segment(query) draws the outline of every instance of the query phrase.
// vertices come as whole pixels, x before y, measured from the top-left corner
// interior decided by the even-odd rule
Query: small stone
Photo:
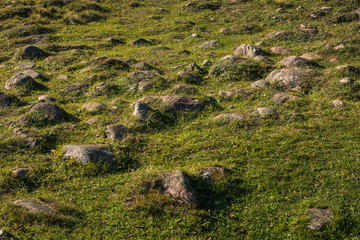
[[[195,84],[200,83],[202,79],[200,77],[193,73],[189,72],[185,70],[183,70],[177,73],[177,75],[178,79],[187,82],[185,83],[190,83]]]
[[[329,6],[324,6],[326,7],[321,7],[320,10],[325,11],[331,11],[333,8]]]
[[[22,200],[18,200],[14,201],[15,205],[17,205],[23,207],[27,209],[32,213],[41,213],[51,215],[57,215],[57,213],[50,207],[40,202],[39,202],[31,200],[20,199]]]
[[[91,118],[93,119],[88,119],[85,123],[89,125],[93,125],[100,120],[96,118]]]
[[[249,116],[243,114],[235,113],[226,113],[224,114],[220,114],[213,118],[214,121],[217,121],[227,123],[237,120],[245,119]]]
[[[84,109],[89,112],[97,112],[102,110],[106,108],[106,105],[102,103],[89,103],[82,105],[81,109]]]
[[[37,147],[39,144],[40,143],[38,139],[34,138],[29,135],[28,131],[24,130],[20,128],[15,128],[13,131],[15,134],[21,138],[29,149],[33,149]]]
[[[134,107],[135,109],[133,113],[134,116],[140,119],[146,119],[148,115],[148,110],[149,112],[150,108],[146,103],[137,102]]]
[[[274,53],[285,54],[291,54],[289,53],[293,52],[293,50],[289,48],[283,47],[273,47],[269,50]]]
[[[28,84],[32,84],[35,82],[32,77],[23,73],[20,73],[16,74],[7,81],[5,85],[5,89],[9,89],[8,90],[21,86],[27,86]]]
[[[56,122],[60,122],[65,120],[67,115],[65,111],[60,107],[52,103],[39,103],[35,105],[30,109],[30,112],[39,112],[44,114],[48,117]]]
[[[124,126],[120,124],[115,124],[107,126],[106,133],[106,135],[112,142],[121,141],[125,138],[128,133],[128,129]]]
[[[131,43],[131,45],[149,45],[152,43],[150,42],[149,41],[142,38],[140,38],[136,40]]]
[[[264,52],[261,49],[255,46],[247,44],[243,44],[236,48],[236,50],[234,52],[235,55],[238,56],[254,57],[258,55],[260,55]]]
[[[191,36],[191,37],[196,38],[200,37],[197,33],[193,33]]]
[[[41,102],[55,102],[56,100],[54,98],[49,95],[42,95],[38,97],[38,101]]]
[[[355,72],[359,71],[357,68],[351,65],[343,65],[335,67],[336,70],[341,70],[345,71],[344,70],[346,71]]]
[[[275,93],[271,100],[275,102],[280,104],[283,103],[284,103],[289,100],[295,100],[299,98],[297,96],[289,95],[291,94],[281,93],[277,93],[276,95]]]
[[[255,62],[256,61],[260,61],[265,62],[270,60],[267,58],[267,57],[259,55],[259,56],[254,57]]]
[[[241,95],[242,95],[242,96],[246,94],[246,92],[242,90],[238,89],[230,89],[232,90],[219,91],[219,96],[225,98],[233,97],[237,97]]]
[[[202,64],[203,67],[210,67],[212,64],[210,60],[204,60],[204,62]]]
[[[280,61],[280,64],[287,67],[302,67],[313,66],[317,66],[319,65],[315,62],[302,58],[298,56],[290,56],[285,58]]]
[[[304,59],[310,60],[319,59],[321,58],[321,55],[309,53],[307,53],[300,56],[300,57]]]
[[[260,108],[256,108],[255,110],[260,116],[264,118],[265,117],[278,117],[278,114],[276,110],[270,108],[264,107],[258,107]]]
[[[228,170],[224,167],[216,166],[210,166],[212,167],[207,167],[202,170],[200,174],[201,178],[205,180],[215,180],[219,179],[224,178],[227,171]]]
[[[220,33],[221,33],[227,34],[232,33],[236,31],[234,29],[226,28],[222,28],[220,31]]]
[[[144,70],[140,70],[142,71],[137,71],[131,72],[129,76],[133,79],[137,80],[137,81],[153,79],[158,76],[158,73],[154,71]]]
[[[200,74],[204,73],[204,70],[195,63],[193,63],[188,65],[187,64],[186,70],[195,74],[199,73]]]
[[[354,84],[355,80],[351,78],[343,78],[345,79],[341,79],[340,82],[341,84],[345,85],[349,85]]]
[[[346,46],[344,44],[341,44],[337,46],[332,49],[337,50],[344,49]]]
[[[215,40],[211,40],[211,41],[206,42],[200,45],[199,44],[199,48],[205,49],[208,48],[214,48],[218,46],[219,44],[219,42]]]
[[[317,208],[311,208],[310,210],[309,208],[308,214],[310,217],[311,222],[308,226],[309,229],[314,230],[321,230],[325,225],[330,223],[333,216],[332,212],[330,208],[323,209]]]
[[[45,58],[49,56],[49,54],[45,52],[41,49],[37,47],[33,46],[26,46],[22,48],[18,50],[17,50],[16,54],[18,57],[19,58],[27,58],[32,59],[41,58]]]
[[[177,85],[172,88],[172,92],[173,92],[177,94],[196,94],[197,92],[196,88],[192,86],[183,84],[178,84],[180,85]]]
[[[334,100],[332,103],[333,107],[338,108],[340,108],[344,106],[344,102],[340,100]]]
[[[147,91],[154,88],[156,85],[154,84],[156,83],[150,80],[142,80],[144,81],[140,81],[138,84],[138,91],[142,92]]]
[[[340,60],[336,57],[335,58],[331,58],[329,61],[332,63],[337,62]]]
[[[111,163],[115,160],[115,155],[104,147],[103,145],[95,144],[91,144],[87,145],[68,145],[64,146],[62,150],[65,152],[64,157],[67,158],[72,158],[83,164],[96,163]]]
[[[145,62],[138,62],[140,63],[136,63],[133,67],[138,70],[150,70],[154,69],[154,67]]]
[[[16,177],[20,178],[24,178],[30,170],[30,168],[21,168],[17,169],[13,171],[12,170],[12,174]]]
[[[25,70],[34,69],[36,67],[35,63],[31,62],[25,62],[21,63],[16,66],[15,67],[14,69],[15,71],[20,70]]]
[[[251,85],[252,88],[257,89],[264,89],[269,87],[269,83],[263,80],[260,80],[253,82]]]
[[[0,240],[20,240],[20,239],[14,236],[8,232],[4,230],[0,230]]]
[[[62,93],[67,94],[72,93],[76,92],[74,93],[79,93],[79,94],[84,92],[84,91],[88,86],[88,84],[84,83],[75,83],[71,84],[65,87],[62,91]]]
[[[59,80],[63,80],[64,81],[68,80],[69,77],[66,75],[61,75],[56,78]]]
[[[31,77],[34,79],[45,79],[45,77],[40,73],[36,71],[32,70],[26,70],[23,72],[22,73]]]

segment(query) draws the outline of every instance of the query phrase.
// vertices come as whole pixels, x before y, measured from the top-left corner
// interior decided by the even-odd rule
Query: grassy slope
[[[359,234],[360,216],[358,176],[360,168],[358,146],[360,142],[358,120],[359,116],[357,95],[338,85],[341,76],[333,70],[334,66],[345,64],[358,65],[358,22],[334,24],[332,20],[338,10],[348,6],[350,1],[301,1],[306,10],[296,11],[300,1],[222,1],[223,7],[218,11],[186,11],[182,8],[188,1],[140,1],[140,7],[131,7],[128,1],[103,0],[96,3],[104,8],[105,19],[78,25],[66,25],[63,16],[73,16],[70,6],[62,7],[58,19],[41,17],[36,9],[29,18],[16,17],[0,21],[3,32],[0,41],[1,54],[7,54],[23,44],[15,43],[22,38],[8,38],[4,32],[25,22],[35,21],[55,30],[45,43],[84,44],[92,48],[81,53],[70,50],[55,54],[75,58],[73,64],[60,66],[42,61],[36,62],[43,73],[51,73],[49,82],[43,82],[49,91],[35,91],[17,98],[25,103],[9,109],[0,109],[0,185],[2,189],[11,188],[1,195],[0,226],[23,239],[29,236],[33,239],[121,239],[131,237],[135,239],[231,239],[333,239],[356,238]],[[138,130],[139,123],[132,118],[130,103],[148,94],[169,92],[170,88],[179,83],[172,66],[195,62],[199,64],[208,59],[214,62],[220,58],[233,52],[234,48],[243,43],[253,44],[264,39],[263,34],[276,31],[294,31],[302,22],[319,28],[319,33],[306,42],[300,37],[278,42],[274,41],[263,47],[266,51],[275,46],[285,46],[294,49],[294,55],[312,52],[322,53],[326,58],[317,62],[325,68],[319,70],[322,75],[307,94],[298,93],[299,100],[280,105],[269,101],[276,89],[258,91],[250,90],[248,96],[230,100],[220,100],[217,94],[219,90],[250,87],[251,81],[225,82],[211,77],[197,87],[199,98],[214,97],[222,108],[209,107],[199,114],[180,114],[173,125],[165,125],[160,129]],[[152,64],[165,72],[167,87],[143,93],[128,90],[129,81],[126,73],[121,72],[107,79],[127,90],[109,96],[95,96],[91,94],[80,96],[63,96],[60,89],[73,82],[83,82],[90,73],[78,73],[88,64],[82,62],[99,56],[130,58],[141,60],[150,59]],[[20,148],[19,139],[13,135],[9,122],[28,110],[29,105],[37,103],[37,96],[47,93],[58,99],[58,104],[81,120],[73,129],[69,123],[40,127],[30,125],[29,130],[49,139],[49,149],[30,152]],[[137,207],[129,209],[126,204],[143,181],[150,179],[157,173],[180,168],[190,175],[197,190],[211,196],[202,210],[176,204],[155,193],[137,197]],[[94,166],[85,167],[61,158],[61,146],[72,143],[103,143],[109,146],[124,164],[121,169],[96,171]],[[250,113],[258,106],[273,107],[280,112],[280,119],[258,119],[236,124],[222,125],[211,122],[211,118],[219,113],[228,112]],[[53,220],[45,216],[33,216],[11,204],[17,198],[32,198],[55,204],[65,217]],[[308,222],[307,209],[314,206],[332,208],[334,216],[332,223],[319,233],[307,229]],[[105,126],[113,123],[121,123],[134,129],[135,134],[120,144],[109,143],[104,137]],[[201,167],[215,164],[221,165],[233,170],[226,178],[211,184],[202,182],[198,177]],[[107,110],[95,116],[78,110],[83,103],[95,101],[109,104],[114,98],[122,98],[128,101],[116,110]],[[35,172],[24,182],[14,179],[9,172],[17,167],[31,166]],[[224,27],[242,29],[247,22],[260,26],[259,31],[225,35],[219,32]],[[18,62],[10,61],[5,69],[0,69],[1,91],[5,91],[4,84],[14,73],[13,68]],[[333,10],[324,17],[316,20],[305,18],[306,14],[314,12],[322,6],[333,6]],[[130,46],[131,42],[139,37],[156,39],[157,45],[144,47]],[[109,47],[102,45],[111,35],[126,39],[127,44]],[[353,50],[332,51],[323,47],[328,44],[350,43]],[[201,50],[196,47],[207,40],[218,40],[221,46],[211,50]],[[345,101],[346,109],[332,109],[331,101],[338,98]],[[302,120],[288,120],[292,113],[301,113],[306,117]],[[92,117],[100,118],[98,124],[90,126],[83,122]],[[269,55],[270,60],[276,65],[283,57],[278,55]],[[71,77],[68,81],[60,81],[55,78],[63,73]],[[171,50],[153,51],[154,47],[160,45],[167,46]],[[330,64],[329,59],[336,55],[340,62]],[[191,51],[190,55],[178,54],[185,49]],[[202,38],[188,37],[196,31]],[[286,12],[275,12],[282,5]],[[215,207],[213,202],[221,199],[221,204]],[[4,13],[6,1],[0,7]],[[33,5],[39,5],[40,1],[33,1]],[[271,20],[275,16],[279,16],[280,20]],[[95,83],[88,90],[92,93]],[[91,1],[75,1],[86,3]]]

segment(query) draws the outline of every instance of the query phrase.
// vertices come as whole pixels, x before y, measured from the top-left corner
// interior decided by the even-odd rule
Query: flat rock
[[[83,164],[96,163],[102,162],[105,163],[111,163],[115,160],[115,155],[104,147],[103,145],[94,144],[91,144],[87,145],[68,145],[64,146],[62,150],[65,152],[64,157],[67,158],[72,158]]]
[[[178,84],[180,85],[177,85],[172,88],[172,92],[178,94],[196,94],[197,92],[196,88],[192,86],[183,84]]]
[[[56,215],[57,213],[50,207],[40,202],[35,201],[31,200],[22,199],[14,201],[14,204],[25,208],[29,210],[29,212],[34,213],[39,213],[51,215]]]
[[[30,169],[31,168],[18,168],[20,169],[13,170],[12,173],[15,177],[22,178],[23,178],[29,173]]]
[[[138,100],[137,102],[145,103],[149,103],[154,101],[157,100],[161,100],[166,106],[170,107],[171,110],[178,111],[199,111],[203,109],[204,107],[203,103],[196,99],[191,99],[183,96],[169,95],[151,95]]]
[[[215,166],[209,166],[211,167],[206,167],[201,171],[200,175],[202,179],[207,180],[215,180],[220,179],[224,177],[228,171],[225,167]]]
[[[106,131],[106,135],[112,142],[121,141],[125,138],[128,133],[128,129],[124,126],[120,124],[115,124],[107,126]]]
[[[5,85],[5,89],[9,89],[8,90],[16,88],[22,86],[27,86],[34,83],[35,82],[32,77],[23,73],[17,73],[7,81]]]
[[[236,113],[226,113],[218,115],[212,119],[215,121],[216,121],[228,123],[233,121],[238,120],[244,119],[248,117],[247,115]]]
[[[204,43],[203,42],[200,46],[199,44],[199,48],[205,49],[208,48],[214,48],[218,46],[219,44],[219,42],[215,40],[210,40],[212,41],[208,41]]]
[[[14,236],[8,232],[4,230],[0,230],[0,240],[20,240],[20,239]]]
[[[151,109],[146,103],[142,102],[136,102],[134,105],[134,110],[133,115],[138,118],[141,119],[146,119],[148,115],[148,111]]]
[[[289,48],[283,47],[273,47],[269,50],[273,53],[282,54],[291,54],[289,53],[293,52],[293,50]]]
[[[260,80],[256,81],[251,84],[251,88],[258,89],[264,89],[269,87],[269,83],[267,81],[263,80]]]
[[[310,220],[311,220],[310,224],[308,226],[309,229],[314,230],[321,230],[325,225],[330,223],[333,216],[332,212],[330,208],[325,209],[315,208],[310,208],[308,212],[308,216],[310,216]]]
[[[286,67],[304,67],[313,66],[317,66],[319,65],[315,62],[302,58],[298,56],[290,56],[285,58],[280,61],[280,64]]]
[[[59,80],[63,80],[64,81],[68,80],[69,77],[66,75],[60,75],[56,78]]]
[[[158,76],[159,76],[158,72],[149,70],[139,70],[141,71],[137,71],[131,72],[129,76],[134,79],[138,81],[144,80],[147,79],[153,79]]]
[[[351,65],[343,65],[335,67],[336,70],[347,71],[354,72],[358,72],[359,70],[359,69]]]
[[[332,103],[333,107],[338,108],[342,108],[344,106],[344,102],[340,100],[336,100],[332,101]]]
[[[56,100],[54,98],[49,95],[42,95],[38,97],[38,101],[41,102],[55,102]]]
[[[344,78],[340,80],[340,83],[344,85],[349,85],[354,84],[355,80],[351,78]]]
[[[131,45],[150,45],[151,43],[151,42],[145,39],[141,38],[140,38],[136,40],[131,43]]]
[[[255,46],[248,44],[243,44],[236,48],[236,50],[234,52],[235,55],[238,56],[254,57],[258,55],[260,55],[264,52],[261,49]]]
[[[138,62],[140,63],[136,63],[133,67],[138,70],[150,70],[154,69],[154,67],[145,62]]]
[[[186,174],[180,170],[176,170],[170,173],[164,174],[161,184],[162,184],[162,189],[164,192],[169,194],[172,198],[180,200],[180,201],[193,204],[198,205],[197,197],[194,191],[191,186],[188,178]]]
[[[9,107],[13,104],[14,100],[8,95],[6,93],[0,92],[0,108],[5,108]]]
[[[106,58],[100,62],[98,66],[98,67],[108,69],[113,69],[123,71],[127,71],[131,68],[130,67],[128,64],[121,60],[117,59],[110,58]]]
[[[88,84],[84,83],[75,83],[71,84],[65,87],[62,91],[62,93],[67,94],[74,92],[78,93],[82,93],[88,86]]]
[[[26,70],[22,72],[22,73],[31,77],[34,79],[45,79],[45,78],[40,72],[33,70]]]
[[[219,96],[224,98],[237,97],[241,95],[245,95],[247,93],[243,90],[239,89],[231,89],[229,90],[225,90],[219,91]]]
[[[60,122],[66,120],[66,114],[65,110],[58,106],[52,103],[39,103],[35,105],[30,109],[30,112],[39,112],[44,114],[48,117],[56,122]]]
[[[273,101],[277,103],[284,103],[289,100],[295,100],[299,98],[296,96],[284,93],[277,93],[270,99]]]
[[[82,107],[81,108],[86,110],[90,112],[96,112],[102,110],[106,108],[106,105],[102,103],[89,103],[82,105]]]
[[[300,57],[304,59],[311,60],[318,59],[322,58],[322,56],[318,54],[308,53],[301,55]]]
[[[266,107],[258,107],[260,108],[256,108],[255,111],[262,117],[266,117],[270,116],[277,117],[278,115],[277,111],[273,109]]]
[[[14,69],[15,71],[20,70],[25,70],[34,69],[36,67],[35,63],[31,62],[23,62],[14,67]]]
[[[310,69],[296,68],[283,68],[285,69],[275,70],[268,75],[265,80],[266,81],[272,83],[276,83],[281,85],[290,90],[295,91],[299,91],[301,88],[302,80],[304,76],[308,74],[315,73],[315,71]]]
[[[50,55],[41,49],[35,46],[26,46],[22,48],[17,50],[16,55],[20,58],[36,59],[41,58],[45,58],[49,56]]]

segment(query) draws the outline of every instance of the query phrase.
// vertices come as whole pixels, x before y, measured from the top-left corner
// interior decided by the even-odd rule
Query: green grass
[[[359,128],[359,85],[341,86],[338,81],[344,77],[360,78],[357,72],[338,72],[336,66],[347,64],[359,67],[359,25],[351,11],[345,22],[336,21],[336,17],[348,13],[338,11],[346,8],[357,9],[360,5],[358,1],[284,1],[276,0],[258,1],[246,0],[198,1],[195,7],[185,7],[186,1],[163,0],[116,1],[112,0],[76,0],[66,6],[55,0],[10,1],[6,0],[0,2],[0,56],[12,55],[4,68],[0,68],[0,90],[16,98],[14,106],[0,110],[0,227],[22,239],[282,239],[358,239],[360,226],[359,181],[360,177]],[[262,90],[250,89],[251,83],[267,76],[284,56],[270,52],[270,47],[281,46],[293,49],[293,55],[320,53],[318,76],[311,78],[305,91],[294,93],[299,99],[280,104],[271,101],[273,94],[283,91],[275,86]],[[207,104],[201,112],[172,112],[162,106],[152,111],[148,120],[140,121],[133,117],[131,103],[147,95],[168,94],[175,85],[184,83],[176,74],[192,63],[200,64],[207,59],[213,63],[200,83],[192,84],[199,92],[193,96]],[[26,45],[26,41],[37,36],[45,36],[45,42],[34,44],[56,57],[49,60],[35,60],[38,70],[47,77],[47,81],[36,80],[44,87],[28,91],[4,90],[5,82],[17,72],[13,68],[25,59],[15,59],[15,50]],[[150,190],[145,186],[163,173],[178,169],[187,173],[200,201],[200,207],[180,203],[154,189]],[[69,144],[85,144],[104,143],[116,156],[116,166],[82,165],[62,157],[62,147]],[[39,114],[28,114],[30,106],[36,104],[38,96],[48,94],[57,99],[57,104],[74,117],[68,121],[55,124]],[[241,44],[261,42],[269,62],[248,61],[239,65],[218,60],[232,53]],[[134,81],[130,76],[135,61],[145,61],[164,74],[155,79],[156,87],[144,92],[138,92]],[[30,116],[34,123],[23,127],[42,142],[38,148],[28,151],[20,138],[13,134],[12,121],[24,114]],[[320,231],[312,231],[306,227],[310,222],[307,212],[310,207],[331,207],[334,216],[330,224]],[[20,198],[34,199],[47,203],[61,214],[56,217],[29,213],[12,202]],[[112,143],[105,136],[105,126],[117,123],[127,126],[133,132],[120,143]],[[214,181],[201,180],[200,173],[205,166],[223,166],[230,170],[225,177]],[[130,69],[100,68],[97,57],[119,58],[130,65]],[[250,118],[227,124],[214,122],[212,117],[229,112],[248,114]],[[253,117],[254,109],[262,106],[274,108],[279,112],[279,119]],[[68,84],[85,82],[90,86],[81,94],[71,93],[66,95],[61,92]],[[81,110],[82,104],[100,101],[109,107],[97,113],[91,113]],[[242,89],[246,91],[245,95],[224,99],[218,96],[219,90]],[[31,167],[32,170],[26,179],[16,179],[10,172],[18,167]],[[109,82],[115,85],[114,89],[104,93],[97,92],[94,87],[101,82]],[[319,19],[309,19],[306,14],[319,12],[322,6],[334,7]],[[310,25],[318,29],[316,36],[300,32],[300,24]],[[219,47],[201,50],[198,45],[211,40],[219,40]],[[269,40],[266,34],[281,31],[289,32],[278,40]],[[152,44],[144,46],[130,45],[137,38],[151,40]],[[345,102],[344,109],[333,108],[331,102],[339,98]],[[109,37],[121,38],[126,44],[109,44]],[[339,51],[331,48],[342,43],[351,45]],[[221,28],[235,29],[229,34],[220,33]],[[110,102],[116,98],[123,99],[113,108]],[[98,118],[94,125],[84,123],[90,118]],[[66,80],[56,79],[63,74],[70,77]],[[338,62],[329,62],[334,57],[338,57]],[[198,38],[190,37],[194,33],[200,34]],[[32,21],[35,25],[21,26]],[[276,11],[281,6],[285,11]],[[305,8],[298,10],[299,4]]]

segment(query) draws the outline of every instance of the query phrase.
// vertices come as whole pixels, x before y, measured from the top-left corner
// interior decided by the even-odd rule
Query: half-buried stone
[[[94,112],[98,112],[104,109],[106,109],[106,105],[102,103],[86,103],[88,104],[84,104],[81,108],[82,109],[86,110],[86,111],[94,113]]]
[[[295,100],[299,98],[296,96],[284,93],[278,93],[274,94],[274,95],[271,100],[275,102],[280,104],[283,103],[284,103],[289,100]]]
[[[196,94],[197,92],[196,88],[192,86],[183,84],[178,84],[180,85],[177,85],[172,88],[172,92],[178,94]]]
[[[20,240],[20,239],[14,236],[8,232],[4,230],[0,230],[0,240]]]
[[[256,89],[264,89],[269,87],[269,83],[263,80],[259,80],[257,81],[256,81],[251,84],[251,88]]]
[[[114,159],[115,159],[115,155],[104,147],[103,145],[95,144],[91,144],[87,145],[68,145],[64,146],[62,150],[65,152],[64,157],[67,158],[72,158],[81,163],[85,165],[91,163],[113,163]]]
[[[137,118],[145,120],[148,116],[148,111],[152,109],[145,103],[141,102],[136,102],[134,105],[134,110],[133,115]]]
[[[297,91],[301,90],[304,78],[308,75],[315,74],[316,72],[317,71],[311,69],[297,68],[284,68],[286,69],[275,70],[268,75],[265,80],[266,81],[271,83],[275,83],[280,85],[291,91]]]
[[[237,56],[254,57],[262,54],[263,52],[263,50],[255,46],[248,44],[241,44],[234,52],[234,54]]]
[[[25,59],[38,59],[45,58],[49,56],[50,55],[41,49],[35,46],[26,46],[22,48],[17,50],[15,54],[16,58]]]
[[[14,204],[25,208],[28,209],[29,212],[34,213],[38,213],[50,215],[57,215],[57,212],[47,205],[37,201],[24,199],[22,199],[14,201]]]
[[[73,93],[77,93],[79,94],[84,92],[84,91],[88,86],[88,84],[84,83],[75,83],[71,84],[65,87],[62,91],[62,93],[66,94]]]
[[[107,126],[106,131],[106,135],[112,142],[121,141],[125,138],[128,133],[128,129],[124,126],[120,124],[115,124]]]
[[[260,108],[256,108],[255,111],[259,116],[263,118],[270,117],[276,117],[274,118],[278,117],[279,114],[278,113],[276,110],[266,107],[258,107]]]
[[[341,79],[340,82],[342,85],[350,85],[354,84],[355,80],[351,78],[343,78],[345,79]]]
[[[246,95],[246,92],[244,90],[238,89],[229,89],[231,90],[227,90],[219,91],[219,96],[223,98],[226,98],[237,97]]]
[[[35,83],[36,83],[32,77],[23,73],[20,73],[16,74],[7,81],[4,88],[8,90],[20,87],[31,88],[31,86],[35,85]]]
[[[26,70],[22,72],[22,73],[31,77],[34,79],[37,79],[44,80],[45,78],[42,74],[34,70]]]
[[[238,120],[244,119],[248,117],[247,115],[236,113],[225,113],[223,114],[217,115],[217,116],[213,118],[213,120],[218,122],[229,123],[233,121]]]
[[[285,58],[280,61],[280,64],[286,67],[317,67],[319,66],[316,62],[302,58],[298,56],[291,56]]]
[[[25,62],[21,63],[16,66],[15,66],[14,70],[25,70],[34,69],[36,67],[35,63],[31,62]]]
[[[308,216],[310,217],[311,221],[309,225],[308,226],[309,229],[314,230],[320,230],[326,225],[330,223],[333,216],[332,211],[330,208],[320,209],[322,208],[312,208],[308,210]]]
[[[50,103],[39,103],[35,105],[30,109],[30,113],[33,112],[39,112],[45,115],[49,118],[56,122],[61,122],[66,120],[67,118],[67,114],[64,109],[54,104]]]
[[[12,103],[13,105],[14,100],[8,95],[6,93],[0,92],[0,108],[6,108],[11,106]]]
[[[198,202],[197,197],[193,189],[190,184],[188,177],[185,173],[179,170],[172,171],[174,172],[164,174],[162,178],[161,184],[162,186],[162,191],[170,195],[172,198],[177,199],[182,202],[198,205]]]
[[[41,102],[55,102],[56,100],[54,98],[49,95],[42,95],[38,97],[38,101]]]

